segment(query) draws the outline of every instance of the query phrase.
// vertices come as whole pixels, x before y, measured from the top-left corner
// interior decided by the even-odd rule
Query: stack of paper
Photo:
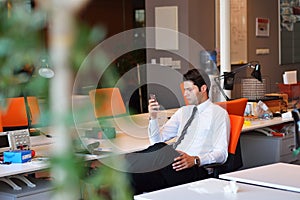
[[[283,83],[286,84],[297,84],[297,71],[295,70],[293,71],[286,71],[283,75]]]

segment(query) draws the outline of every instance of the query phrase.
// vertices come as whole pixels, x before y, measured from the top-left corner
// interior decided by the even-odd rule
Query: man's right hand
[[[149,113],[151,119],[155,119],[157,118],[157,114],[160,106],[159,106],[158,102],[154,99],[149,99],[148,109]]]

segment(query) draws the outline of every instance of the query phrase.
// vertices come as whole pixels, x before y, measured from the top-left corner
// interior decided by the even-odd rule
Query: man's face
[[[200,94],[199,89],[192,81],[184,81],[184,95],[187,100],[190,106],[191,105],[195,105],[199,104],[198,98],[199,94]]]
[[[197,105],[207,100],[208,98],[206,91],[207,87],[206,85],[202,85],[201,88],[199,88],[191,81],[185,81],[183,82],[184,86],[184,95],[187,100],[190,106],[191,105]]]

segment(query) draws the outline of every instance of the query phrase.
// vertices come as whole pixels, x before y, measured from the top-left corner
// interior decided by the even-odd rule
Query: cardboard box
[[[4,158],[4,162],[19,163],[24,163],[30,161],[31,161],[31,150],[16,150],[12,151],[7,151],[3,153]]]
[[[286,94],[271,93],[269,94],[265,94],[266,97],[276,97],[279,99],[276,99],[264,101],[264,103],[268,106],[272,113],[278,112],[283,113],[283,112],[287,112],[288,104],[288,95]]]
[[[288,95],[288,99],[291,100],[296,99],[300,97],[300,82],[299,82],[295,84],[283,84],[279,83],[278,86],[280,93],[286,94]]]

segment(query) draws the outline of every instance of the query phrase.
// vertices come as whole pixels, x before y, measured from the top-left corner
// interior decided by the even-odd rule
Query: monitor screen
[[[5,151],[10,150],[10,146],[9,142],[8,135],[7,133],[0,133],[0,153],[4,152]]]

